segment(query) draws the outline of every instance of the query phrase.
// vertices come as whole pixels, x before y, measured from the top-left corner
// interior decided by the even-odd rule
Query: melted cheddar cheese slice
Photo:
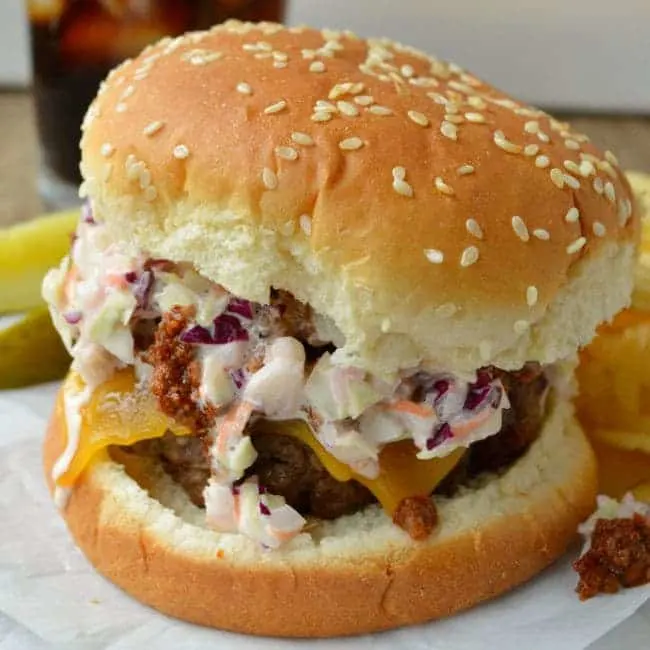
[[[139,441],[161,437],[169,430],[177,435],[188,435],[190,431],[159,411],[154,397],[147,391],[136,391],[132,370],[123,370],[95,390],[88,404],[81,409],[81,427],[77,449],[68,468],[56,482],[62,486],[71,486],[90,462],[104,457],[106,448],[111,445],[131,445]],[[444,457],[421,461],[416,458],[417,450],[410,440],[393,443],[382,449],[379,457],[380,471],[378,478],[370,480],[353,472],[351,468],[330,455],[312,433],[307,424],[299,420],[285,421],[260,421],[253,426],[252,436],[257,431],[274,432],[298,439],[312,450],[329,473],[339,481],[355,480],[367,487],[374,495],[387,513],[392,515],[404,498],[431,494],[434,489],[454,467],[463,455],[465,449],[459,449]]]
[[[139,441],[161,437],[169,430],[178,435],[187,435],[192,432],[158,410],[156,399],[149,391],[136,390],[135,381],[132,369],[127,369],[118,372],[110,379],[94,390],[92,396],[87,404],[81,407],[81,427],[75,453],[67,469],[57,480],[57,484],[64,487],[72,486],[85,467],[110,445],[129,446]],[[78,376],[70,375],[64,384],[64,391],[76,388],[79,382]]]

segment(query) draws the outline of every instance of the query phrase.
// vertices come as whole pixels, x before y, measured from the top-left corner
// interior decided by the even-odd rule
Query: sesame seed
[[[189,150],[187,146],[182,144],[178,144],[180,145],[175,146],[173,150],[173,154],[174,158],[179,159],[186,159],[189,155]]]
[[[275,150],[276,155],[281,158],[287,160],[292,161],[297,159],[299,155],[297,150],[292,147],[288,146],[277,146]]]
[[[338,111],[337,107],[331,102],[323,100],[317,100],[314,107],[314,111],[328,111],[333,113],[337,113]]]
[[[482,360],[486,361],[490,359],[491,355],[492,348],[492,344],[487,340],[481,340],[479,343],[479,353]]]
[[[289,57],[287,53],[279,51],[274,51],[273,50],[272,55],[275,61],[285,62],[287,61]]]
[[[262,181],[265,187],[270,190],[276,189],[278,185],[278,178],[275,172],[268,167],[264,167],[262,171]]]
[[[566,184],[567,185],[571,188],[575,190],[576,190],[580,189],[581,185],[579,180],[573,176],[569,174],[564,174],[564,180]]]
[[[164,126],[164,122],[160,121],[153,121],[145,126],[143,130],[143,135],[150,137],[154,135],[160,131]]]
[[[401,67],[401,73],[404,77],[408,78],[413,77],[414,73],[414,69],[411,65],[407,64],[406,64]]]
[[[467,121],[473,123],[485,123],[486,120],[483,114],[476,112],[467,112],[464,116]]]
[[[310,146],[314,144],[314,141],[311,136],[305,133],[299,132],[294,132],[291,134],[291,138],[294,143],[299,144],[305,146]]]
[[[279,69],[285,68],[289,65],[286,61],[282,60],[274,60],[273,65],[273,67]]]
[[[593,189],[600,195],[602,195],[604,191],[604,183],[602,179],[603,178],[597,177],[593,179]]]
[[[616,200],[616,196],[615,189],[611,181],[607,181],[604,186],[604,192],[606,197],[610,202],[614,203]]]
[[[543,142],[546,143],[550,142],[550,138],[547,134],[540,130],[537,134],[538,139]]]
[[[594,165],[591,161],[587,160],[582,160],[579,166],[580,175],[584,178],[588,178],[591,175],[597,173]]]
[[[379,105],[373,105],[368,108],[370,113],[380,116],[388,116],[393,114],[392,110],[386,107]]]
[[[467,267],[477,262],[479,258],[479,249],[475,246],[469,246],[463,250],[460,260],[460,265],[463,267]]]
[[[444,256],[443,252],[437,249],[425,249],[424,254],[428,261],[435,264],[441,264],[444,260]]]
[[[580,169],[579,165],[575,162],[570,160],[567,160],[563,161],[563,166],[570,172],[577,175],[580,175]]]
[[[566,250],[568,254],[573,254],[581,250],[585,246],[587,241],[585,237],[583,236],[577,239],[567,246]]]
[[[457,173],[460,175],[468,175],[474,173],[475,169],[473,165],[469,164],[463,164],[457,168]]]
[[[448,113],[444,115],[444,120],[445,120],[452,123],[457,124],[463,123],[465,120],[463,116],[458,114],[452,114]]]
[[[579,150],[580,148],[580,144],[576,141],[572,139],[567,139],[563,142],[567,148],[571,150]]]
[[[283,110],[287,107],[287,103],[285,100],[281,100],[268,106],[264,110],[264,114],[274,114],[279,112]]]
[[[512,217],[511,222],[512,227],[516,235],[524,242],[529,241],[530,237],[528,229],[523,219],[519,216],[516,215]]]
[[[124,100],[132,96],[135,91],[135,86],[131,84],[126,87],[125,88],[120,97],[121,100]]]
[[[604,156],[605,154],[605,158],[611,165],[618,166],[619,166],[619,162],[616,156],[611,151],[607,150],[606,150]]]
[[[550,234],[547,229],[539,228],[538,228],[533,230],[533,236],[540,240],[545,241],[551,240],[550,239]]]
[[[308,236],[311,235],[312,229],[312,224],[310,216],[306,214],[304,214],[299,217],[299,221],[300,227],[304,234]]]
[[[346,151],[351,151],[360,149],[364,144],[362,140],[358,137],[351,137],[343,140],[339,142],[339,149]]]
[[[345,82],[347,83],[336,84],[333,86],[328,95],[329,100],[335,100],[346,94],[350,92],[354,84],[350,82]]]
[[[482,98],[476,95],[473,95],[467,98],[467,103],[471,106],[476,109],[482,110],[487,108],[487,104]]]
[[[140,162],[133,162],[129,165],[128,158],[125,164],[127,178],[129,181],[133,181],[139,178],[141,173],[144,168],[144,163]]]
[[[444,303],[435,309],[436,315],[442,318],[448,318],[454,315],[458,311],[458,307],[453,303]]]
[[[446,105],[451,101],[446,97],[436,92],[428,92],[427,95],[430,98],[436,103],[442,105]]]
[[[151,185],[151,172],[145,168],[141,168],[139,175],[139,184],[141,189],[145,189]]]
[[[525,320],[517,320],[514,324],[513,328],[516,334],[522,335],[528,331],[530,327],[529,321]]]
[[[621,227],[625,226],[632,214],[632,202],[627,198],[625,199],[619,199],[619,208],[618,210],[619,224]]]
[[[244,82],[241,82],[237,84],[236,89],[238,93],[249,95],[253,92],[251,87],[248,83]]]
[[[527,121],[524,125],[524,130],[525,132],[530,134],[534,134],[538,133],[540,129],[539,122],[535,121]]]
[[[536,286],[531,285],[527,287],[526,294],[526,302],[529,307],[533,307],[538,301],[538,290]]]
[[[112,144],[111,144],[107,142],[103,144],[102,144],[100,148],[100,152],[103,157],[109,157],[114,153],[115,149]]]
[[[312,61],[309,66],[309,71],[311,72],[320,73],[325,72],[326,68],[325,64],[321,61]]]
[[[550,178],[554,185],[560,189],[564,188],[565,182],[565,176],[563,172],[558,168],[552,168],[550,171]]]
[[[394,178],[392,185],[393,189],[399,194],[408,197],[412,197],[414,193],[412,186],[404,180],[399,178]]]
[[[539,146],[535,144],[529,144],[524,147],[523,151],[524,155],[529,156],[535,156],[538,154],[539,150]]]
[[[339,100],[337,103],[337,107],[340,112],[345,115],[351,117],[355,117],[359,115],[359,112],[357,108],[353,103],[346,101]]]
[[[413,110],[409,110],[407,113],[409,119],[419,126],[425,127],[429,126],[429,120],[423,113]]]
[[[614,180],[618,179],[616,171],[609,161],[605,160],[597,161],[597,167],[604,172]]]
[[[440,132],[443,136],[455,141],[457,138],[457,132],[458,130],[456,125],[452,123],[447,121],[442,121],[440,128]]]
[[[564,218],[565,222],[570,223],[575,223],[579,221],[580,215],[580,210],[576,207],[571,207],[567,212]]]
[[[493,139],[494,143],[500,148],[506,152],[515,154],[522,152],[522,147],[511,142],[507,139],[502,131],[498,130],[494,132]]]
[[[402,166],[397,166],[392,169],[392,174],[394,179],[403,180],[405,179],[406,173],[406,169]]]
[[[470,235],[472,235],[479,239],[483,239],[483,231],[481,227],[478,223],[474,218],[468,218],[465,223],[466,229]]]
[[[602,237],[605,236],[606,232],[606,228],[601,222],[597,221],[595,221],[592,226],[593,233],[598,237]]]
[[[372,96],[366,95],[361,95],[354,97],[354,102],[359,105],[362,106],[368,106],[374,103],[374,99]]]
[[[455,190],[451,187],[440,177],[435,177],[434,182],[435,188],[442,193],[446,195],[453,195]]]
[[[310,119],[315,122],[324,122],[328,121],[332,119],[332,115],[330,112],[326,111],[319,110],[312,114]]]
[[[122,102],[119,102],[116,106],[116,112],[121,113],[125,112],[127,109],[127,107],[126,103]]]
[[[438,80],[432,77],[413,77],[409,79],[409,83],[415,86],[420,87],[435,87],[439,85]]]

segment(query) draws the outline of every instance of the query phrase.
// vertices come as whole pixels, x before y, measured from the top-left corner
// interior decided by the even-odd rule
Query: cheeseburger
[[[97,570],[138,599],[165,613],[205,625],[254,634],[312,637],[363,633],[434,619],[485,601],[529,579],[561,555],[596,502],[595,458],[571,412],[576,351],[591,340],[597,327],[626,305],[631,294],[637,221],[629,187],[611,152],[602,153],[571,127],[494,89],[462,69],[390,40],[364,40],[346,32],[231,22],[204,32],[164,40],[112,71],[87,113],[81,139],[84,210],[68,257],[46,277],[43,288],[54,322],[74,359],[51,420],[44,449],[46,480],[75,540]]]

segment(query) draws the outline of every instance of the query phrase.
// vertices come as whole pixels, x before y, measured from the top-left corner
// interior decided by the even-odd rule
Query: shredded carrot
[[[406,413],[425,418],[434,415],[433,409],[427,405],[421,404],[406,400],[401,400],[385,405],[386,410]]]

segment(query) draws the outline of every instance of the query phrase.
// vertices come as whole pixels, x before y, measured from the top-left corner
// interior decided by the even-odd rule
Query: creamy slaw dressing
[[[235,300],[229,292],[182,265],[146,263],[146,256],[130,254],[124,247],[109,242],[102,224],[80,223],[70,257],[47,275],[42,288],[55,322],[73,357],[73,367],[83,380],[84,388],[66,390],[64,401],[67,429],[66,448],[54,465],[51,478],[56,482],[73,460],[81,431],[81,410],[96,387],[124,365],[135,365],[139,381],[146,382],[151,369],[136,356],[132,330],[134,321],[156,318],[176,305],[191,306],[195,315],[187,331],[198,326],[200,342],[192,341],[201,368],[200,405],[217,407],[219,412],[210,435],[214,441],[210,450],[212,475],[204,494],[207,521],[218,530],[242,532],[272,548],[301,531],[306,521],[279,496],[266,494],[253,476],[242,481],[257,455],[246,428],[251,418],[302,419],[311,422],[314,435],[333,456],[367,479],[379,477],[379,454],[386,444],[410,438],[418,449],[418,459],[441,457],[501,430],[502,410],[510,406],[499,380],[490,380],[477,388],[473,377],[461,377],[448,372],[426,372],[418,368],[406,370],[388,382],[331,355],[323,354],[306,379],[305,374],[305,348],[298,339],[277,334],[253,312],[249,302]],[[240,328],[237,340],[216,340],[219,317]],[[54,498],[65,503],[62,490]],[[262,360],[249,368],[251,359]],[[471,396],[479,390],[479,401]]]

